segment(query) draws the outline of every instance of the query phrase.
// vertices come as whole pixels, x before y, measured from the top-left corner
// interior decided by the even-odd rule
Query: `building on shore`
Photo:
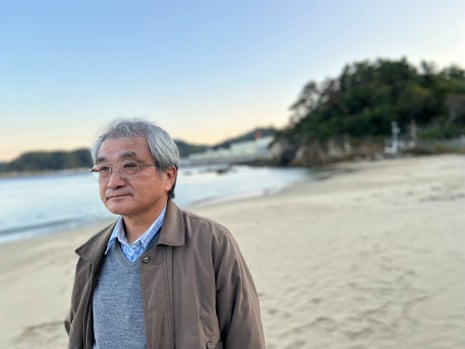
[[[258,137],[254,140],[241,142],[232,143],[229,147],[225,147],[216,149],[209,149],[205,152],[190,154],[186,162],[192,165],[205,164],[228,163],[252,163],[257,161],[266,160],[270,158],[269,146],[273,139],[273,135],[266,137]]]

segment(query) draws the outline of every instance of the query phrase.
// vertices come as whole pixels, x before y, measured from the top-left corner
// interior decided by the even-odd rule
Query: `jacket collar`
[[[108,241],[115,226],[116,222],[111,224],[98,233],[93,236],[86,242],[74,251],[83,259],[92,262],[96,263],[101,259],[103,255]]]
[[[157,244],[158,245],[162,244],[170,246],[181,246],[185,244],[185,223],[183,217],[182,211],[178,208],[172,200],[168,200],[166,213],[162,228],[161,228],[159,240]]]
[[[182,212],[171,200],[168,200],[164,222],[160,232],[160,236],[157,245],[161,244],[171,246],[181,246],[185,244],[185,224]],[[75,251],[79,256],[85,260],[96,263],[100,261],[104,254],[105,249],[116,223],[116,221],[92,237],[85,243],[76,249]]]

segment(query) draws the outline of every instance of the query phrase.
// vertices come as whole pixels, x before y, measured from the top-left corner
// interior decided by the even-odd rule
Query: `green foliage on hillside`
[[[64,151],[40,152],[28,152],[21,155],[16,159],[2,166],[0,170],[4,172],[22,172],[29,171],[52,170],[60,170],[78,168],[90,168],[92,164],[92,160],[89,149],[84,149],[84,148],[68,152]]]
[[[418,69],[404,59],[398,60],[379,59],[374,62],[364,61],[345,66],[340,76],[334,79],[328,79],[320,84],[310,80],[304,87],[297,100],[291,107],[292,114],[289,126],[279,135],[299,143],[314,140],[323,140],[345,136],[357,139],[382,137],[391,135],[391,122],[395,120],[402,130],[407,130],[413,121],[423,136],[435,138],[448,138],[459,134],[465,131],[465,109],[463,105],[463,97],[465,93],[465,71],[455,65],[437,72],[433,64],[423,62]]]

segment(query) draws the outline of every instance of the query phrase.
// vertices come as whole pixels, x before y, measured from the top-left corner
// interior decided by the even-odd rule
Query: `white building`
[[[222,163],[247,162],[268,159],[270,155],[268,147],[273,140],[273,136],[267,136],[269,137],[257,138],[256,140],[250,141],[232,143],[229,148],[210,149],[204,152],[189,155],[188,159],[192,164]]]

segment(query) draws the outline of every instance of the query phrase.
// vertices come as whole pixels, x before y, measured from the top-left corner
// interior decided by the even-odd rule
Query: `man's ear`
[[[167,186],[166,188],[167,192],[171,190],[174,185],[176,181],[177,175],[177,168],[173,166],[174,167],[169,168],[166,170],[165,171],[165,175],[167,179]]]

